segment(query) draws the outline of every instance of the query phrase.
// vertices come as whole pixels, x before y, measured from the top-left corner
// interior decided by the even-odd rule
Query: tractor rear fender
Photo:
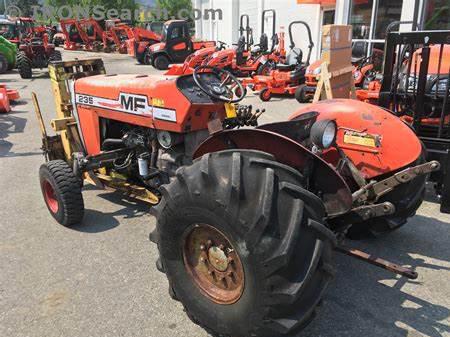
[[[341,176],[328,164],[299,143],[281,134],[266,130],[258,129],[241,129],[239,130],[230,130],[222,131],[212,135],[200,145],[194,154],[194,159],[203,156],[204,154],[231,149],[248,149],[262,151],[273,155],[277,161],[293,168],[303,174],[310,174],[310,179],[311,187],[322,200],[326,209],[328,216],[334,216],[346,213],[352,208],[352,195],[348,186]],[[310,169],[312,173],[307,173]]]

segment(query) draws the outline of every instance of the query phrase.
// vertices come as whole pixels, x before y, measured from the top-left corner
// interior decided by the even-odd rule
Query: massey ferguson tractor
[[[258,126],[258,117],[264,112],[239,103],[244,97],[242,83],[227,70],[203,66],[196,68],[193,74],[175,77],[152,75],[105,75],[102,60],[94,59],[51,63],[50,69],[57,114],[51,122],[55,135],[47,135],[35,93],[33,98],[42,129],[43,146],[46,162],[39,168],[40,186],[49,212],[60,225],[71,226],[82,222],[84,209],[82,190],[87,183],[114,188],[149,203],[157,219],[157,227],[149,237],[157,244],[160,256],[156,267],[167,275],[170,295],[183,304],[189,317],[214,336],[255,337],[294,336],[310,322],[334,275],[333,254],[338,251],[410,278],[418,277],[414,271],[344,246],[344,236],[377,235],[390,232],[405,224],[422,203],[427,175],[440,169],[439,161],[425,161],[423,146],[411,128],[387,110],[358,101],[342,99],[322,102],[303,107],[285,121]],[[235,96],[237,86],[242,94]]]

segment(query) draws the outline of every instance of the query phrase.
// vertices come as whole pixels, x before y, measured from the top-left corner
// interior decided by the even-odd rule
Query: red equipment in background
[[[143,56],[145,64],[150,64],[159,70],[167,70],[171,63],[183,63],[189,55],[200,49],[210,47],[216,47],[216,41],[196,41],[191,37],[189,29],[188,22],[184,20],[170,20],[165,23],[160,43],[154,44],[146,48],[145,54]]]
[[[272,9],[262,11],[262,21],[260,43],[254,46],[249,53],[245,48],[246,44],[242,35],[239,41],[236,49],[229,49],[213,54],[211,59],[204,65],[224,69],[228,69],[237,76],[246,77],[253,74],[264,75],[269,74],[269,71],[274,68],[275,64],[285,61],[286,53],[284,46],[284,33],[276,34],[276,12]],[[269,50],[269,42],[267,34],[265,32],[265,26],[266,16],[271,13],[272,15],[272,29],[271,46]],[[247,40],[247,49],[249,47]]]
[[[262,101],[269,101],[274,93],[279,95],[283,94],[294,95],[297,89],[300,86],[304,85],[305,79],[305,71],[309,64],[312,51],[314,45],[309,25],[303,21],[294,21],[289,24],[290,51],[285,64],[279,64],[275,65],[275,70],[272,70],[268,76],[262,75],[256,75],[251,79],[244,79],[243,82],[245,86],[251,86],[254,91],[259,91],[259,96]],[[309,41],[307,58],[305,62],[303,62],[303,53],[301,49],[295,47],[293,36],[292,28],[299,24],[305,26],[308,36]]]
[[[154,22],[150,22],[144,23],[142,27],[137,26],[133,28],[134,37],[127,41],[127,50],[129,55],[135,57],[140,64],[145,64],[145,54],[148,47],[156,43],[161,42],[162,36],[162,30],[165,23],[156,21]]]
[[[62,32],[65,36],[64,49],[69,50],[77,50],[83,48],[84,43],[89,43],[89,38],[77,19],[66,19],[60,21],[61,28]]]
[[[179,65],[180,64],[175,64],[171,65],[169,69],[164,75],[175,75],[192,74],[196,68],[204,63],[206,59],[214,53],[221,50],[225,50],[225,43],[220,41],[216,41],[219,45],[216,47],[207,47],[199,50],[189,56],[188,57],[183,64]]]
[[[0,113],[7,113],[11,111],[11,102],[20,99],[20,95],[18,91],[16,90],[6,88],[6,84],[1,84],[0,82]]]

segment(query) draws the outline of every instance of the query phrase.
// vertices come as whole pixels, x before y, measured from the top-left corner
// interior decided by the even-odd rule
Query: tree
[[[15,6],[21,10],[22,17],[23,16],[29,16],[33,15],[32,6],[36,6],[40,4],[38,0],[12,0],[6,1],[6,6]],[[2,2],[2,6],[1,6],[3,10],[0,12],[4,13],[3,4],[3,0]]]
[[[180,19],[182,15],[185,20],[186,16],[189,12],[189,16],[192,12],[192,0],[156,0],[156,7],[162,11],[166,12],[168,14],[168,18],[176,18]]]

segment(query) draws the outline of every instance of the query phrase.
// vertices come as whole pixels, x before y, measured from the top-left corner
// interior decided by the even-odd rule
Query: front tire
[[[271,100],[272,95],[269,89],[268,88],[264,88],[266,89],[261,90],[259,94],[259,97],[262,101],[266,102]]]
[[[308,102],[308,98],[306,94],[306,85],[304,84],[302,84],[298,86],[295,92],[295,96],[296,100],[300,103],[306,103]]]
[[[20,76],[24,79],[28,79],[32,78],[32,61],[28,58],[24,52],[19,52],[17,55],[17,66]]]
[[[48,209],[57,222],[64,226],[69,226],[77,224],[81,222],[84,214],[84,204],[82,196],[80,179],[76,177],[68,164],[62,160],[53,160],[41,165],[39,172],[41,190]]]
[[[293,169],[277,162],[271,155],[257,151],[238,151],[232,150],[208,154],[194,161],[193,165],[179,169],[171,183],[162,188],[163,199],[157,207],[157,228],[151,236],[158,244],[160,259],[157,264],[169,279],[169,290],[173,297],[182,302],[189,317],[214,336],[253,337],[294,336],[310,322],[334,272],[332,265],[332,245],[335,236],[321,223],[325,213],[321,200],[301,187],[303,178]]]
[[[155,57],[153,63],[154,67],[159,70],[167,70],[169,66],[170,62],[167,56],[163,55],[159,55]]]

